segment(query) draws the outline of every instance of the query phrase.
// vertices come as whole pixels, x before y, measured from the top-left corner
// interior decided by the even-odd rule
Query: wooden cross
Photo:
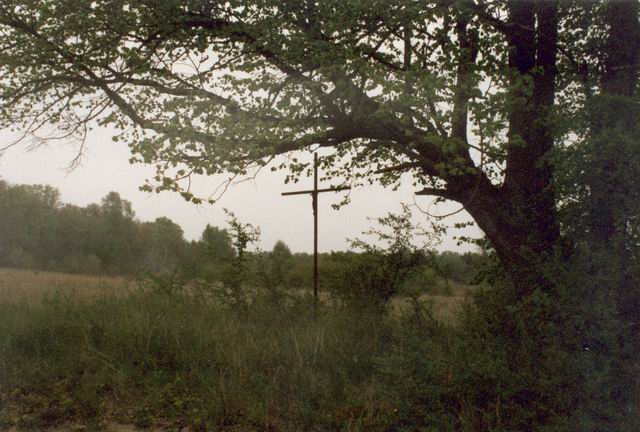
[[[312,190],[308,190],[289,192],[285,192],[280,195],[285,196],[307,194],[311,194],[314,219],[314,259],[313,282],[313,287],[314,299],[317,304],[318,298],[318,194],[326,192],[337,192],[352,189],[349,187],[337,187],[318,189],[318,160],[317,153],[314,153],[314,187]]]

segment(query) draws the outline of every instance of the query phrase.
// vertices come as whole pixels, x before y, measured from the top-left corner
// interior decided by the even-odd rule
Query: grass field
[[[14,303],[39,301],[48,296],[56,294],[73,296],[78,299],[94,299],[107,293],[120,293],[128,291],[135,286],[134,282],[126,278],[113,276],[101,276],[66,274],[28,270],[0,268],[0,303]]]
[[[45,298],[55,295],[70,296],[76,299],[95,299],[106,294],[126,294],[137,288],[138,284],[134,279],[119,276],[91,275],[82,275],[4,268],[0,268],[0,303],[38,302]],[[474,287],[451,283],[451,295],[445,295],[439,294],[422,296],[422,300],[433,304],[433,313],[442,320],[449,321],[453,319],[466,295]],[[407,302],[403,300],[393,300],[392,305],[393,313],[400,313],[407,308]],[[301,291],[300,295],[306,295],[307,291]],[[322,298],[325,298],[325,293],[321,293]]]
[[[403,364],[412,361],[417,335],[445,341],[450,334],[446,323],[452,320],[462,296],[426,298],[431,305],[416,311],[414,305],[397,302],[388,315],[324,306],[315,314],[308,295],[293,295],[279,301],[258,295],[248,308],[233,309],[196,293],[169,294],[137,289],[134,282],[120,278],[81,276],[0,269],[0,430],[192,430],[263,431],[335,430],[360,431],[402,429],[405,390],[411,382],[412,367]],[[433,378],[446,382],[448,373],[444,370]]]

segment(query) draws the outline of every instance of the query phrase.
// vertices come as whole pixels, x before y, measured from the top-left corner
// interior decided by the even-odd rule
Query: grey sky
[[[29,152],[24,145],[12,148],[0,159],[0,177],[12,183],[47,184],[57,187],[60,191],[64,202],[81,205],[97,202],[110,191],[117,191],[124,198],[132,202],[138,218],[147,221],[164,215],[182,226],[188,239],[197,239],[207,223],[223,227],[226,219],[223,208],[233,211],[241,221],[260,226],[262,233],[261,247],[269,250],[278,239],[282,239],[295,252],[312,251],[312,225],[311,198],[307,196],[281,197],[280,192],[312,187],[312,179],[303,178],[298,184],[284,185],[284,173],[265,170],[254,180],[231,186],[221,200],[213,205],[195,206],[174,193],[151,194],[137,190],[154,172],[151,166],[128,164],[130,153],[125,144],[112,142],[110,131],[103,129],[91,132],[88,142],[88,151],[82,166],[68,173],[65,169],[77,153],[77,145],[53,143]],[[379,217],[400,209],[400,203],[413,204],[413,186],[404,183],[397,192],[375,186],[357,188],[351,192],[351,203],[338,211],[331,209],[331,204],[339,202],[344,193],[335,194],[327,193],[320,196],[319,230],[320,234],[319,251],[344,250],[348,245],[346,238],[354,238],[372,225],[366,217]],[[458,230],[452,228],[438,249],[463,251],[473,249],[471,245],[457,246],[453,235],[471,235],[477,237],[479,232],[477,228]],[[224,176],[201,179],[198,186],[201,191],[212,191],[223,181]],[[442,214],[456,210],[460,205],[449,203],[431,208],[431,212]],[[413,214],[414,220],[428,226],[427,216],[414,209]],[[447,219],[450,224],[469,219],[464,212]],[[416,197],[417,202],[425,209],[434,199],[430,197]],[[0,134],[0,140],[6,144],[8,136]]]

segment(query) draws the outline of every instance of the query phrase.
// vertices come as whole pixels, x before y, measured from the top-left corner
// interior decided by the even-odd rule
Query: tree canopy
[[[368,180],[394,186],[406,172],[423,193],[460,202],[484,231],[504,263],[514,271],[532,268],[531,258],[551,254],[562,244],[554,183],[553,151],[564,146],[574,146],[594,131],[592,121],[584,115],[593,97],[606,93],[634,99],[636,93],[640,34],[636,2],[432,1],[231,1],[65,0],[45,1],[9,0],[0,5],[1,123],[37,140],[84,136],[92,123],[115,125],[132,149],[132,160],[156,165],[157,175],[145,186],[149,190],[177,190],[186,198],[200,203],[189,188],[192,175],[226,172],[241,176],[270,162],[277,154],[329,146],[335,151],[321,160],[327,176],[355,183]],[[306,166],[293,158],[282,165],[294,177],[304,172]],[[522,273],[513,274],[517,281],[529,278]]]

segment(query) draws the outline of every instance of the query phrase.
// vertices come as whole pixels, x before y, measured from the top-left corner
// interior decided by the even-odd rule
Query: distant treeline
[[[180,226],[168,218],[161,217],[152,222],[143,222],[138,220],[130,202],[121,198],[117,192],[109,192],[99,203],[82,207],[61,202],[59,191],[54,187],[42,185],[14,185],[0,179],[0,266],[75,273],[100,273],[130,275],[134,274],[185,271],[210,279],[223,278],[236,254],[232,237],[228,230],[207,225],[198,241],[187,241]],[[425,279],[451,280],[460,283],[472,283],[485,259],[481,254],[445,252],[433,256],[423,271]],[[272,251],[255,253],[261,257],[259,265],[274,267],[283,284],[302,286],[309,284],[313,258],[307,253],[292,254],[286,244],[280,241],[274,247]],[[358,256],[353,252],[321,254],[320,263],[327,273]]]
[[[78,273],[98,273],[129,274],[139,271],[153,271],[176,265],[185,252],[187,245],[180,227],[167,218],[159,218],[152,222],[141,222],[135,219],[131,203],[122,199],[117,192],[109,192],[99,204],[91,204],[85,207],[61,203],[59,191],[55,187],[39,185],[12,185],[0,180],[0,265],[11,267],[27,268]]]

